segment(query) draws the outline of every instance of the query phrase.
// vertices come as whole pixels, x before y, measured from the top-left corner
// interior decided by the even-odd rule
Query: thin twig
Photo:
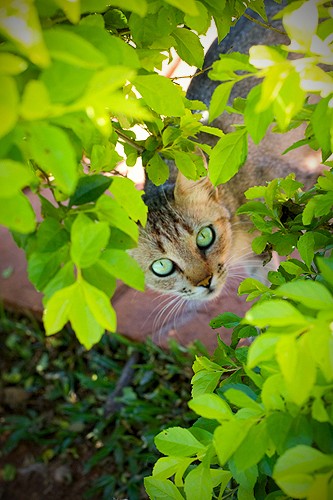
[[[198,71],[194,74],[193,75],[181,76],[176,76],[169,79],[173,81],[175,81],[173,80],[188,78],[193,78],[198,76],[202,74],[203,74],[211,69],[212,69],[212,65]]]
[[[279,29],[269,24],[265,23],[262,22],[246,13],[243,13],[244,17],[253,22],[267,29],[269,29],[278,33],[286,36],[287,35],[285,31]]]
[[[104,408],[104,412],[105,418],[116,412],[122,407],[121,403],[114,400],[121,395],[125,387],[129,386],[134,376],[135,372],[133,366],[138,362],[139,356],[139,352],[133,352],[127,361],[116,384],[115,388],[112,392],[107,398]]]
[[[143,152],[145,148],[142,146],[141,146],[136,142],[128,137],[125,133],[117,129],[115,129],[115,131],[122,140],[130,145],[138,151],[138,152],[143,153]]]

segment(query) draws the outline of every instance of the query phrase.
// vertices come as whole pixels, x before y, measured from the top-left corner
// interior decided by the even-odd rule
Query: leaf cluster
[[[189,102],[178,84],[160,74],[163,61],[171,61],[175,52],[190,65],[202,67],[204,52],[198,36],[206,32],[213,17],[217,22],[220,39],[247,7],[239,0],[228,2],[161,0],[120,1],[58,0],[48,2],[23,0],[22,5],[9,1],[3,7],[0,22],[0,108],[2,118],[0,128],[0,222],[12,231],[17,242],[27,252],[29,277],[38,290],[44,293],[45,314],[44,319],[47,334],[57,333],[68,320],[81,342],[88,348],[98,341],[105,330],[116,331],[116,317],[110,302],[117,278],[139,290],[144,288],[142,272],[125,251],[137,244],[138,234],[137,222],[144,226],[146,219],[146,207],[131,181],[118,177],[110,178],[119,162],[125,160],[130,168],[140,156],[148,175],[154,183],[161,184],[168,178],[169,170],[162,158],[172,159],[186,176],[195,179],[206,174],[202,158],[195,153],[196,144],[193,139],[203,126],[200,122],[201,114],[192,114],[192,109],[204,110],[203,103]],[[40,200],[42,220],[38,220],[24,188],[29,188]],[[45,194],[46,187],[52,193],[52,202]],[[216,133],[210,126],[205,131]]]
[[[332,26],[332,14],[329,6],[324,2],[293,2],[279,12],[278,17],[282,18],[283,27],[290,40],[290,44],[270,46],[256,44],[250,48],[249,55],[236,52],[220,55],[220,59],[213,63],[209,76],[212,80],[223,81],[214,90],[209,108],[210,122],[225,112],[235,113],[243,119],[237,126],[236,130],[222,137],[211,152],[209,166],[209,177],[215,185],[228,181],[245,162],[247,155],[247,141],[249,136],[255,144],[259,144],[271,128],[273,132],[283,133],[293,129],[304,123],[307,125],[304,139],[290,146],[285,152],[306,144],[316,150],[321,150],[322,161],[331,167],[330,157],[333,147],[332,124],[332,104],[333,82],[332,74],[333,52],[331,40]],[[249,86],[250,90],[245,99],[237,97],[229,107],[228,105],[234,85],[245,80],[256,78],[258,83]],[[309,96],[316,96],[309,104]]]
[[[252,187],[246,194],[250,200],[260,197],[262,201],[248,201],[238,212],[250,214],[256,230],[262,233],[254,239],[253,248],[258,253],[268,249],[288,258],[276,270],[268,273],[269,285],[249,277],[239,285],[239,294],[248,294],[248,299],[257,301],[242,318],[233,313],[223,313],[211,321],[212,328],[226,327],[233,330],[231,345],[227,346],[219,339],[219,346],[212,358],[198,356],[193,366],[192,396],[188,406],[200,416],[191,428],[173,427],[161,432],[155,439],[156,446],[163,455],[154,466],[152,476],[144,479],[149,498],[163,498],[162,491],[168,491],[170,498],[208,499],[215,498],[285,498],[330,499],[333,489],[333,405],[332,324],[333,316],[332,199],[332,172],[326,171],[311,191],[302,192],[292,173],[284,179],[276,179],[265,186]],[[298,249],[299,259],[289,255]],[[326,204],[319,201],[326,198],[332,200]],[[244,339],[250,338],[250,345],[244,345]]]

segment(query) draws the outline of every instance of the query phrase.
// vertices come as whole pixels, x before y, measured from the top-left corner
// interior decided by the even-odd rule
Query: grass
[[[195,354],[205,354],[205,348],[199,343],[188,349],[171,342],[168,351],[164,351],[148,340],[143,344],[137,344],[119,335],[105,335],[99,345],[87,352],[79,343],[69,328],[55,336],[46,338],[40,325],[35,320],[6,313],[0,316],[0,368],[1,372],[0,393],[4,394],[4,404],[0,412],[0,437],[2,444],[1,458],[3,479],[15,482],[15,468],[5,459],[23,443],[29,443],[38,449],[38,461],[49,464],[60,460],[63,464],[67,460],[84,462],[81,480],[86,483],[84,490],[84,498],[126,498],[133,500],[144,498],[143,477],[150,474],[158,453],[154,445],[154,437],[161,429],[173,425],[187,426],[197,418],[188,408],[186,403],[190,398],[191,367]]]

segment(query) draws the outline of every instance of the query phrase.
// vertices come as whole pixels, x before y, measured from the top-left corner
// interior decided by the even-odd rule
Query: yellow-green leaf
[[[35,4],[32,0],[27,0],[18,2],[8,1],[2,2],[0,20],[0,32],[14,42],[22,53],[28,56],[33,63],[39,66],[46,67],[50,62],[49,55],[43,39],[42,33],[37,10]]]
[[[26,61],[22,58],[16,55],[6,52],[2,52],[4,53],[0,53],[0,73],[7,75],[16,75],[21,73],[27,69],[28,65]]]
[[[9,198],[19,193],[21,189],[29,185],[33,177],[31,172],[22,163],[9,159],[2,159],[0,162],[0,198]]]
[[[11,230],[25,234],[33,232],[36,226],[36,217],[31,205],[27,197],[21,193],[19,193],[9,198],[0,198],[0,225],[3,225],[7,227]]]
[[[14,79],[8,76],[4,76],[0,75],[0,114],[1,118],[0,123],[0,137],[6,135],[15,125],[17,121],[18,117],[18,110],[19,96],[16,83]]]

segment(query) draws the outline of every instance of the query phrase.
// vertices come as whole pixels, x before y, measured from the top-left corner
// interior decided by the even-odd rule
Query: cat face
[[[151,202],[147,199],[148,211],[148,221],[146,227],[140,229],[139,246],[130,252],[145,272],[147,286],[161,292],[177,295],[186,299],[203,300],[209,300],[219,296],[227,277],[227,264],[231,250],[231,226],[229,213],[222,205],[218,198],[218,193],[207,178],[195,182],[187,179],[179,173],[174,190],[170,193],[161,190],[158,197]]]

